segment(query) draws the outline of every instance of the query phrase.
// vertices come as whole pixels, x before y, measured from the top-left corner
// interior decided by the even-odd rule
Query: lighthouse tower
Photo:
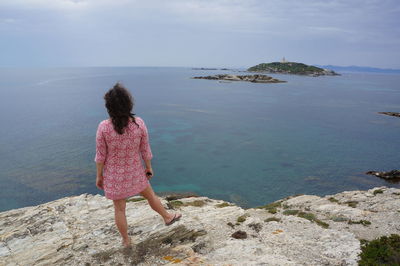
[[[281,61],[281,63],[287,63],[288,62],[285,58],[284,56]]]

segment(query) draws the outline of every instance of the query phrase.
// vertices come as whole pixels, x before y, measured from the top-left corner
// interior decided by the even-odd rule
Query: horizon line
[[[138,67],[145,68],[213,68],[220,69],[224,68],[231,69],[246,69],[250,67],[246,66],[190,66],[176,66],[170,65],[172,66],[158,65],[101,65],[76,66],[65,65],[67,66],[59,66],[55,65],[49,66],[41,66],[37,65],[35,66],[0,66],[0,68],[26,68],[31,69],[35,68],[40,69],[40,68],[44,69],[49,68],[106,68],[110,67],[123,68],[135,67],[140,68]],[[393,71],[400,71],[400,67],[398,68],[385,68],[372,66],[350,65],[342,65],[320,64],[308,64],[312,66],[325,67],[329,67],[352,68],[367,68],[380,70]],[[301,62],[290,61],[289,62],[299,63]],[[272,61],[275,62],[280,62],[278,61]],[[260,64],[262,63],[257,63]]]

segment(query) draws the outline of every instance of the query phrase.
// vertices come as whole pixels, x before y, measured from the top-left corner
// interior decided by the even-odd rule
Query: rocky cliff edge
[[[138,197],[130,198],[127,203],[127,217],[130,235],[134,244],[131,249],[122,248],[119,234],[114,223],[112,202],[100,195],[83,194],[79,196],[68,197],[36,206],[12,210],[0,213],[0,265],[253,265],[357,265],[361,239],[371,240],[380,236],[400,233],[400,189],[390,188],[384,186],[362,191],[347,191],[322,197],[311,195],[297,195],[288,197],[258,208],[244,209],[227,202],[201,197],[191,197],[174,200],[161,199],[165,205],[178,210],[183,214],[182,219],[170,226],[165,226],[162,220],[149,206],[146,201]]]

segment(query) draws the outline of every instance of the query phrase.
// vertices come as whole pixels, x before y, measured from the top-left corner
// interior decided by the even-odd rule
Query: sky
[[[400,0],[177,0],[0,0],[0,67],[122,66],[175,66],[198,67],[248,67],[264,62],[280,61],[284,57],[289,61],[320,65],[335,65],[344,66],[353,65],[386,68],[400,68]]]

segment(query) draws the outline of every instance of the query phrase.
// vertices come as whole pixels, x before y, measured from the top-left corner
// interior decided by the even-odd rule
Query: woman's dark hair
[[[118,82],[104,95],[105,103],[106,108],[109,115],[113,124],[114,129],[120,134],[123,134],[123,130],[128,124],[130,117],[133,121],[137,126],[138,125],[135,120],[135,114],[131,113],[134,104],[132,95],[130,93],[122,84]]]

